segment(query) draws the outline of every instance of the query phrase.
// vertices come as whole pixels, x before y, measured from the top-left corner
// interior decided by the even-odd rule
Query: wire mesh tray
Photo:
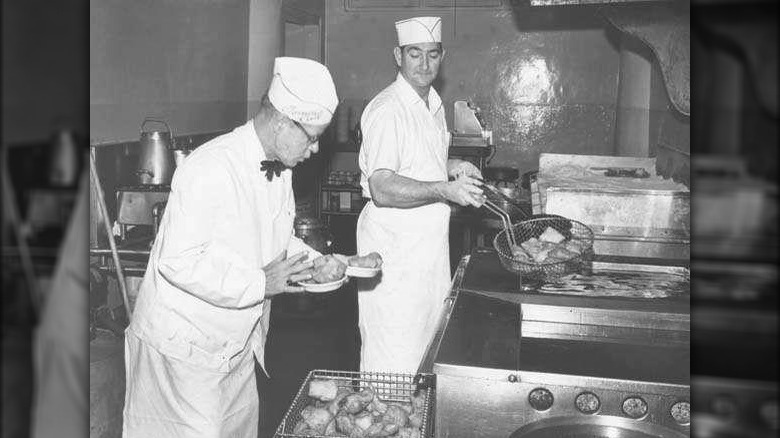
[[[416,375],[380,372],[353,372],[345,371],[313,370],[307,376],[276,431],[274,438],[327,438],[337,436],[346,437],[346,434],[330,435],[297,434],[293,432],[296,425],[302,419],[301,411],[315,400],[308,396],[310,382],[315,379],[328,379],[336,381],[339,388],[346,388],[356,392],[369,387],[374,389],[377,397],[384,402],[398,402],[409,403],[409,397],[418,392],[423,395],[425,401],[423,409],[422,422],[420,429],[420,437],[430,438],[434,437],[433,424],[433,419],[435,400],[435,375],[422,373]]]
[[[583,223],[559,216],[553,216],[526,220],[512,226],[514,237],[518,245],[526,240],[539,237],[549,227],[553,228],[564,236],[568,240],[578,240],[582,245],[582,251],[576,256],[555,262],[527,262],[513,255],[507,234],[507,230],[503,230],[495,236],[493,244],[499,256],[501,265],[507,270],[521,275],[524,280],[530,283],[543,282],[581,271],[594,256],[593,245],[594,235],[591,229]]]

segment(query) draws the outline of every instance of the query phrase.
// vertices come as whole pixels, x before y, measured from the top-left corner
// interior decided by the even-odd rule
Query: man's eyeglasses
[[[302,125],[298,122],[296,120],[290,119],[306,136],[308,141],[309,146],[310,145],[316,143],[319,139],[319,135],[314,136],[310,135]]]

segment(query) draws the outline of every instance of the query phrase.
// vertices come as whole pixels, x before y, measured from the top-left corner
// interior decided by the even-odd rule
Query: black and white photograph
[[[327,438],[775,437],[780,427],[777,380],[778,140],[777,1],[761,0],[91,0],[73,8],[48,2],[3,0],[3,345],[1,438]]]

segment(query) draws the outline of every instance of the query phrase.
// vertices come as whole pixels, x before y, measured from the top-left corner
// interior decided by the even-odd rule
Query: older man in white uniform
[[[436,77],[445,54],[441,44],[441,19],[437,17],[419,17],[396,22],[398,44],[393,53],[399,71],[395,81],[381,92],[368,104],[361,118],[363,137],[359,158],[363,196],[370,198],[359,217],[357,229],[357,253],[378,252],[383,258],[383,273],[379,282],[369,281],[359,283],[359,324],[362,338],[361,369],[367,371],[415,372],[421,360],[450,285],[449,246],[448,242],[450,207],[446,201],[464,205],[480,206],[484,199],[476,177],[481,177],[479,170],[468,162],[448,158],[449,137],[441,98],[431,85]]]
[[[333,80],[325,65],[301,58],[276,58],[272,82],[259,112],[251,121],[197,148],[175,172],[170,196],[140,290],[132,321],[125,335],[127,385],[123,436],[127,438],[176,437],[224,438],[229,437],[257,437],[259,404],[254,372],[255,358],[263,365],[264,345],[269,324],[270,298],[276,294],[302,291],[294,282],[310,278],[311,260],[321,255],[292,235],[295,211],[290,168],[318,151],[318,136],[327,128],[338,102]]]

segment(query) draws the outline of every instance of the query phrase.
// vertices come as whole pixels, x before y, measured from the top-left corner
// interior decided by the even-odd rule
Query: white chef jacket
[[[88,427],[89,403],[89,354],[88,345],[84,340],[88,335],[88,328],[83,318],[89,306],[88,275],[88,253],[89,184],[88,173],[84,172],[80,180],[78,197],[68,225],[64,240],[58,252],[57,262],[47,298],[43,307],[40,322],[35,333],[34,353],[35,389],[30,436],[34,438],[80,438]]]
[[[164,436],[248,436],[257,429],[257,404],[252,355],[264,366],[264,346],[269,324],[270,302],[265,299],[265,276],[262,268],[286,249],[289,256],[302,251],[310,252],[310,259],[321,255],[292,234],[295,211],[291,170],[286,170],[269,182],[260,167],[265,155],[251,121],[197,148],[175,172],[168,201],[139,292],[132,321],[127,330],[126,342],[127,388],[125,410],[125,437],[147,437],[164,432]],[[193,432],[192,424],[197,425],[198,434]]]
[[[375,251],[383,256],[383,271],[380,280],[358,281],[359,323],[362,338],[361,370],[368,371],[416,372],[439,316],[450,285],[449,244],[448,240],[450,208],[445,202],[439,202],[414,208],[379,207],[369,200],[361,213],[357,227],[357,247],[359,255]],[[447,181],[447,164],[449,140],[442,101],[433,87],[428,93],[429,107],[399,73],[395,81],[372,100],[366,108],[361,119],[363,138],[359,158],[363,196],[371,198],[368,179],[377,169],[388,169],[399,175],[426,182]]]

